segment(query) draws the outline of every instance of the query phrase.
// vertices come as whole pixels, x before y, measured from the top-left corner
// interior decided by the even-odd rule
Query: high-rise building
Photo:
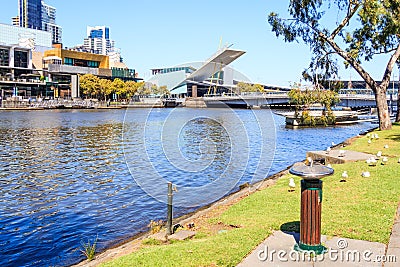
[[[46,4],[42,0],[42,10],[41,8],[42,15],[42,24],[45,23],[50,23],[55,24],[56,18],[56,8]]]
[[[13,22],[13,25],[19,25],[20,27],[37,29],[49,32],[52,34],[52,43],[62,43],[62,28],[56,24],[56,8],[48,5],[42,0],[18,0],[19,16],[12,18]]]
[[[88,51],[98,54],[108,55],[112,52],[114,51],[114,41],[110,40],[109,29],[108,27],[104,26],[100,26],[92,27],[88,26],[87,29],[87,38],[84,39],[84,42],[83,47]]]
[[[53,43],[62,43],[62,28],[58,25],[56,23],[56,8],[46,4],[42,0],[42,11],[41,9],[42,17],[42,30],[49,32],[52,34],[52,39]]]
[[[18,1],[19,13],[19,25],[20,27],[29,28],[40,30],[42,29],[42,1],[40,0],[20,0]]]
[[[12,17],[12,25],[15,26],[19,26],[20,25],[19,22],[19,16],[15,16],[17,17]]]

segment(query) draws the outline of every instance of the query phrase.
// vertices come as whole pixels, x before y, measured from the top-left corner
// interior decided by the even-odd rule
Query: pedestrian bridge
[[[275,92],[271,93],[250,93],[239,95],[203,96],[203,99],[207,107],[215,107],[222,106],[226,105],[232,107],[252,107],[257,106],[261,107],[267,105],[273,108],[283,108],[291,106],[287,92]],[[338,105],[352,108],[372,108],[376,107],[375,96],[371,94],[339,94],[340,101]],[[397,94],[395,95],[387,95],[388,106],[396,105],[397,98]]]

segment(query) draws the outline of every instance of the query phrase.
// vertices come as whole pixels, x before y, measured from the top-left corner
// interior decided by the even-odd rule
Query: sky
[[[56,22],[63,28],[63,46],[70,47],[83,43],[86,33],[86,26],[100,26],[104,25],[110,27],[110,37],[121,50],[124,61],[130,68],[136,69],[140,76],[146,80],[150,78],[150,68],[171,67],[182,63],[204,61],[210,57],[219,47],[221,38],[223,44],[233,44],[232,48],[246,50],[246,54],[230,65],[244,74],[254,82],[284,86],[300,81],[302,71],[308,66],[311,55],[309,48],[300,42],[287,43],[276,37],[267,21],[268,14],[273,11],[282,15],[286,14],[289,1],[273,0],[249,0],[245,1],[225,0],[211,0],[193,1],[173,0],[167,1],[163,0],[141,1],[131,0],[97,1],[93,0],[44,0],[48,4],[57,8]],[[18,0],[1,0],[0,23],[11,24],[11,17],[18,15]],[[375,79],[379,79],[383,74],[385,62],[373,63],[365,65]],[[350,79],[355,80],[359,78],[356,72],[343,67],[340,72],[340,77],[345,80]]]

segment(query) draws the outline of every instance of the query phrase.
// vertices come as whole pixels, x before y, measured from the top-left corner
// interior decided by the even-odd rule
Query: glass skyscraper
[[[41,30],[42,28],[42,4],[41,0],[19,0],[19,23],[20,27],[36,29]]]
[[[13,25],[17,26],[50,32],[52,35],[52,43],[62,43],[62,28],[56,24],[56,8],[46,4],[43,0],[18,0],[19,16],[13,18]]]

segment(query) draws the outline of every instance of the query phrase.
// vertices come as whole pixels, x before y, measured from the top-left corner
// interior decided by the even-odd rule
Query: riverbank
[[[97,260],[86,265],[91,266],[102,264],[101,266],[158,266],[162,265],[181,266],[235,266],[259,244],[276,230],[280,230],[282,225],[299,220],[300,187],[298,178],[283,173],[266,182],[257,190],[253,187],[247,188],[219,202],[207,209],[182,222],[193,221],[197,235],[192,240],[175,242],[166,245],[148,239],[144,242],[137,240],[97,256]],[[378,132],[380,137],[369,145],[367,136],[354,139],[345,149],[375,154],[380,151],[389,158],[388,164],[371,167],[367,166],[365,162],[347,163],[333,166],[336,172],[334,176],[324,178],[324,188],[322,222],[322,234],[332,237],[337,236],[383,243],[388,244],[391,231],[400,195],[400,182],[396,175],[400,170],[400,164],[396,162],[400,156],[400,125],[395,125],[392,131]],[[296,192],[288,192],[288,178],[294,178],[296,183]],[[344,170],[348,172],[349,178],[346,183],[340,183],[341,175]],[[361,173],[368,170],[372,175],[368,178],[361,177]],[[82,262],[79,266],[86,266]]]
[[[172,223],[177,224],[186,225],[189,223],[194,223],[196,230],[199,229],[199,225],[206,225],[208,219],[223,213],[225,211],[230,207],[241,200],[258,191],[263,190],[275,184],[278,179],[288,174],[288,168],[284,170],[250,186],[245,186],[240,190],[227,196],[216,202],[200,208],[196,211],[174,219]],[[100,265],[130,254],[139,251],[143,246],[142,242],[151,239],[151,231],[137,235],[137,236],[132,239],[122,244],[107,250],[97,255],[93,261],[84,261],[72,267],[91,267]],[[223,229],[225,226],[220,226],[214,227],[210,224],[210,230],[214,232]],[[203,234],[201,234],[194,237],[197,238]]]

